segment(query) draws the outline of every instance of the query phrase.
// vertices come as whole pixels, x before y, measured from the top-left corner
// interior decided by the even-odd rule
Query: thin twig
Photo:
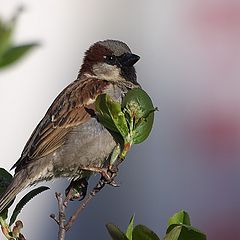
[[[59,225],[60,224],[58,219],[56,218],[55,214],[51,214],[50,217],[51,218]]]
[[[58,214],[58,218],[54,215],[56,214],[51,214],[50,217],[56,222],[59,227],[58,236],[58,240],[64,240],[65,238],[65,232],[66,234],[65,225],[66,218],[65,214],[65,210],[71,198],[72,191],[69,191],[69,192],[63,202],[62,194],[56,192],[55,194],[58,204],[58,209],[59,213]]]
[[[21,240],[26,240],[26,238],[22,235],[24,234],[19,233],[19,235],[18,239]]]
[[[62,195],[63,194],[55,192],[57,193],[55,193],[58,203],[59,217],[58,222],[59,220],[59,225],[58,240],[64,240],[65,238],[65,231],[66,233],[65,228],[65,207],[63,203]]]
[[[79,206],[74,213],[70,218],[66,224],[65,226],[65,230],[67,231],[71,228],[72,224],[76,221],[77,218],[80,213],[92,199],[105,185],[106,183],[104,178],[101,178],[97,184],[91,192],[86,196],[81,205],[79,205]]]
[[[67,207],[69,202],[72,197],[73,191],[71,188],[67,195],[64,201],[63,202],[64,207],[65,205],[65,209]]]
[[[59,193],[55,193],[57,200],[59,213],[58,218],[58,220],[54,214],[49,215],[59,226],[58,236],[58,240],[64,240],[65,238],[66,231],[68,231],[76,220],[78,216],[80,213],[93,198],[97,193],[103,189],[106,184],[109,184],[113,186],[118,186],[114,181],[115,175],[116,177],[116,172],[110,172],[111,181],[106,181],[105,177],[101,177],[101,178],[91,192],[87,195],[79,206],[74,213],[67,222],[65,225],[66,220],[65,211],[65,210],[68,205],[68,204],[72,197],[72,190],[69,191],[66,197],[63,202],[63,200],[62,195]]]

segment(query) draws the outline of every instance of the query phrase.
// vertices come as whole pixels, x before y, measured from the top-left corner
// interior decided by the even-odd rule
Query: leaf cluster
[[[161,239],[166,240],[206,240],[206,235],[197,229],[191,226],[190,219],[188,213],[182,210],[173,215],[168,221],[168,224],[165,236]],[[150,229],[144,225],[138,225],[134,226],[134,215],[131,219],[129,224],[125,233],[120,230],[117,226],[111,223],[106,225],[108,232],[113,240],[160,240],[160,237]]]
[[[127,152],[131,145],[140,143],[144,141],[149,135],[151,131],[153,125],[154,117],[154,111],[157,109],[153,107],[152,99],[149,96],[143,89],[139,88],[135,88],[127,92],[123,99],[121,103],[112,99],[109,95],[105,94],[99,95],[96,100],[95,105],[98,118],[101,124],[110,130],[118,134],[122,137]]]

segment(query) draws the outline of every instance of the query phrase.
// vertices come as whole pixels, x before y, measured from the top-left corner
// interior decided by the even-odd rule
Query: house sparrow
[[[66,87],[57,97],[33,132],[22,152],[20,159],[16,162],[12,168],[15,168],[15,175],[10,185],[0,198],[0,213],[18,193],[25,188],[41,181],[61,177],[76,178],[85,176],[93,172],[103,174],[105,173],[104,166],[108,160],[114,148],[118,144],[113,134],[99,123],[94,111],[94,103],[98,95],[105,93],[114,99],[120,101],[127,91],[133,88],[140,87],[137,81],[135,69],[133,65],[141,58],[132,53],[128,46],[123,42],[115,40],[98,41],[87,50],[80,70],[77,79]]]

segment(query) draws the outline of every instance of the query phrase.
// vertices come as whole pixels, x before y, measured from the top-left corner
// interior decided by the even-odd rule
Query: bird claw
[[[110,185],[114,187],[120,187],[120,184],[116,183],[113,179],[112,181],[108,183]]]
[[[107,184],[110,185],[114,187],[119,187],[120,185],[115,182],[114,179],[117,175],[117,171],[115,171],[112,169],[108,168],[104,168],[103,170],[102,168],[101,176],[102,174],[102,179],[106,185]]]

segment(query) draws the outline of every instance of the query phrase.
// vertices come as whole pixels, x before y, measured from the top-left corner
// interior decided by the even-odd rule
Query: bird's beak
[[[125,66],[130,67],[134,65],[140,58],[138,55],[130,53],[126,53],[118,57],[118,62],[119,62],[121,66]]]

